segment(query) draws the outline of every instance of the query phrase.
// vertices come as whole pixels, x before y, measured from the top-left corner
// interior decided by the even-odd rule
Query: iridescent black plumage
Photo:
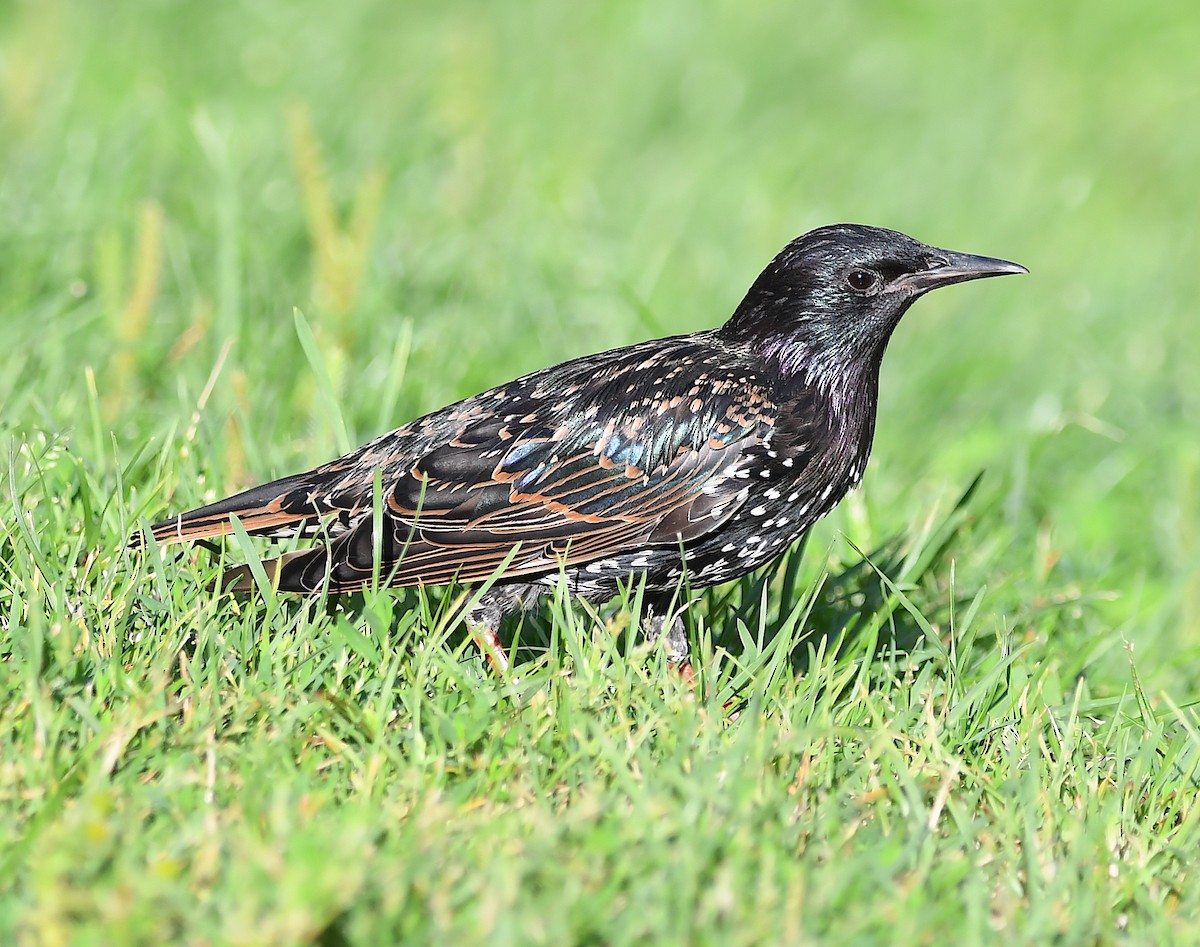
[[[151,529],[159,543],[227,534],[235,514],[250,533],[274,535],[316,530],[324,541],[269,564],[281,591],[352,591],[370,580],[378,547],[382,576],[397,586],[483,581],[508,560],[501,578],[471,617],[492,632],[505,612],[531,603],[565,573],[575,593],[594,601],[612,596],[620,582],[643,576],[653,601],[676,592],[685,563],[692,586],[701,587],[737,578],[777,556],[861,479],[873,437],[880,361],[891,332],[912,301],[931,288],[980,277],[1025,272],[1014,263],[934,249],[898,233],[851,224],[815,229],[789,244],[761,274],[723,328],[613,349],[544,369],[420,418],[332,462],[161,522]],[[371,502],[377,471],[383,487],[383,534],[375,542]],[[233,570],[226,585],[248,587],[246,571]],[[675,658],[686,648],[676,625],[670,637]]]

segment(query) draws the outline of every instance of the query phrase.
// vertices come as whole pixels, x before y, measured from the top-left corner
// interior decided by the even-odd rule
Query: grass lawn
[[[881,3],[342,3],[8,0],[0,15],[0,942],[38,944],[1139,944],[1200,942],[1200,714],[1200,321],[1200,10],[1156,0],[1136,5]],[[699,682],[689,689],[630,630],[638,592],[593,611],[559,600],[515,628],[518,681],[492,676],[456,621],[460,596],[372,590],[346,601],[223,600],[206,590],[223,557],[175,547],[133,555],[122,544],[135,525],[311,465],[432,408],[572,355],[722,323],[763,264],[796,233],[840,219],[896,227],[930,243],[1022,261],[1031,276],[949,289],[921,302],[899,328],[884,366],[876,449],[863,486],[773,570],[704,594],[688,612]],[[236,561],[258,549],[233,539],[222,555]]]

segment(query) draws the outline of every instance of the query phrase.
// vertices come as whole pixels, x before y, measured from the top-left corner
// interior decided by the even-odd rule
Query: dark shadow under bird
[[[250,535],[317,534],[317,544],[264,563],[278,590],[303,593],[355,591],[371,581],[377,563],[382,583],[397,586],[479,582],[500,574],[467,619],[495,662],[507,666],[495,632],[504,614],[533,604],[565,575],[573,593],[594,602],[612,597],[622,582],[642,581],[674,662],[685,660],[688,644],[678,617],[668,620],[667,609],[686,571],[693,589],[736,579],[777,557],[860,481],[870,452],[876,416],[879,371],[886,344],[909,305],[929,290],[968,280],[1028,272],[1016,263],[930,247],[892,230],[845,224],[816,229],[789,243],[758,277],[730,319],[720,328],[636,344],[572,360],[527,375],[419,418],[336,460],[156,523],[150,530],[159,544],[230,534],[235,516]],[[254,586],[247,566],[227,572],[222,587],[244,591]],[[374,514],[375,482],[382,484],[380,517]]]

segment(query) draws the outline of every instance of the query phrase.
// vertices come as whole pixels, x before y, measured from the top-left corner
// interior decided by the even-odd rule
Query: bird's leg
[[[493,671],[503,678],[507,677],[510,669],[510,660],[506,650],[501,641],[495,628],[485,623],[475,624],[467,621],[471,634]]]
[[[506,650],[498,635],[498,631],[504,611],[503,606],[490,595],[486,595],[469,610],[466,617],[466,625],[472,637],[494,672],[506,678],[510,667],[510,660]]]
[[[493,586],[468,612],[466,618],[467,627],[493,671],[503,678],[508,680],[511,665],[510,658],[498,634],[502,619],[507,614],[534,606],[543,589],[533,584],[511,583]]]
[[[689,653],[689,643],[681,614],[670,615],[671,607],[675,597],[670,595],[656,595],[646,599],[643,625],[644,633],[648,641],[655,642],[665,637],[668,663],[688,682],[693,680],[694,672],[688,659]]]
[[[695,682],[695,672],[689,660],[689,644],[681,613],[677,613],[669,620],[661,616],[669,614],[674,598],[668,595],[656,596],[645,599],[643,625],[644,631],[649,641],[654,642],[665,635],[668,663],[689,686]],[[726,711],[735,703],[731,699],[722,706]],[[730,719],[737,719],[738,712],[734,711]]]

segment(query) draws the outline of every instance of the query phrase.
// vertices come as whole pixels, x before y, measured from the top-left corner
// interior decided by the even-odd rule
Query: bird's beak
[[[902,277],[896,281],[899,285],[919,293],[960,282],[989,277],[1028,273],[1027,269],[1021,265],[1001,259],[938,249],[932,256],[929,268]]]

